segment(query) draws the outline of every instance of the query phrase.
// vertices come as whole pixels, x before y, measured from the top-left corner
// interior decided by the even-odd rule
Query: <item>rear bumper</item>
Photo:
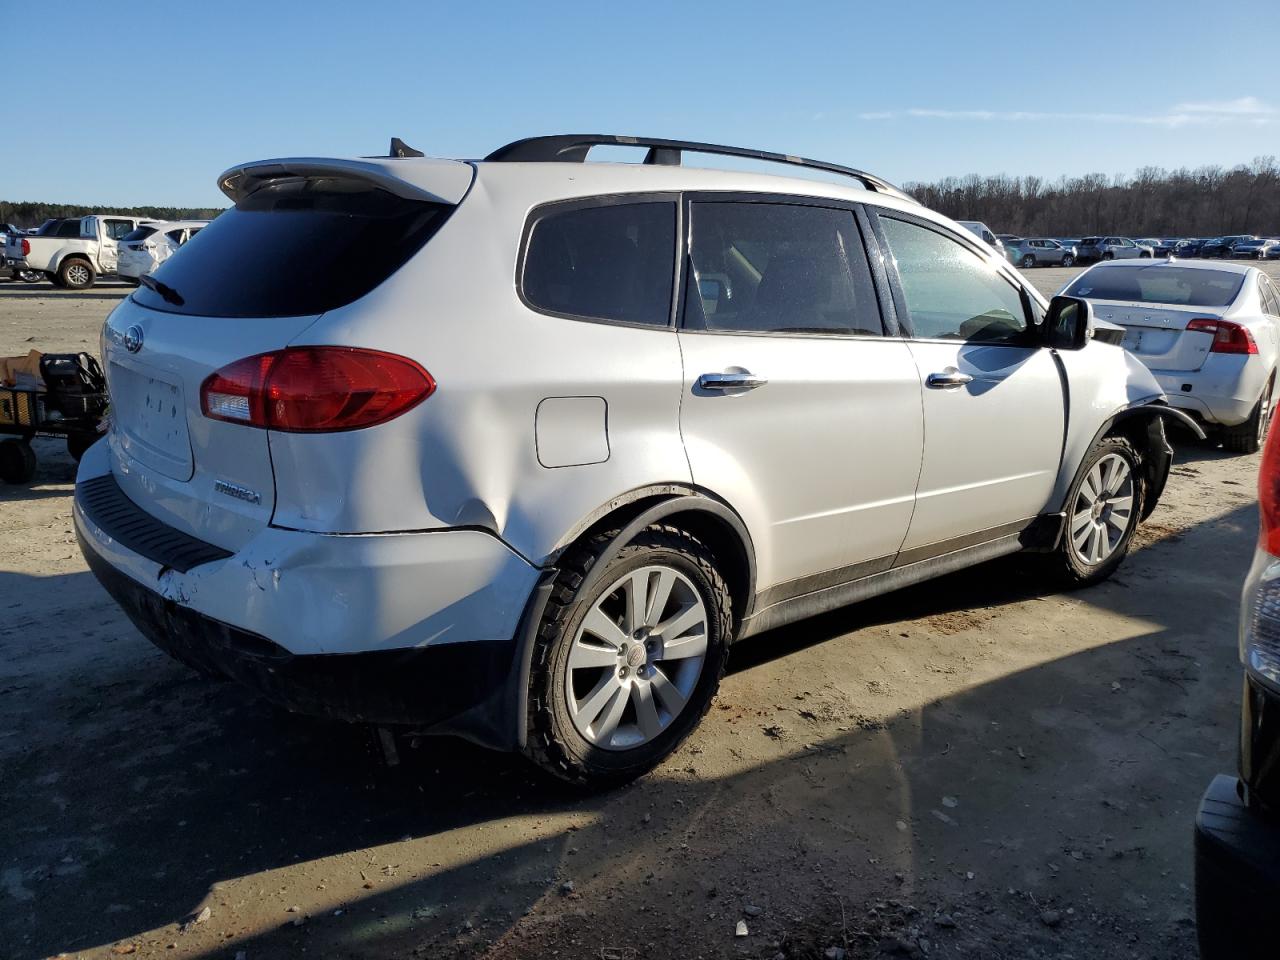
[[[510,678],[517,673],[518,627],[541,573],[489,533],[472,530],[361,536],[334,536],[268,528],[235,553],[200,562],[183,571],[172,544],[159,546],[139,507],[140,538],[91,503],[92,483],[107,460],[94,448],[83,459],[73,510],[77,535],[89,568],[147,638],[180,661],[237,679],[288,708],[307,713],[364,721],[419,724],[462,735],[490,746],[510,746],[517,727]]]
[[[1265,385],[1268,372],[1257,356],[1250,357],[1210,354],[1198,371],[1151,371],[1165,393],[1171,406],[1194,413],[1207,422],[1230,426],[1242,423],[1249,418]]]

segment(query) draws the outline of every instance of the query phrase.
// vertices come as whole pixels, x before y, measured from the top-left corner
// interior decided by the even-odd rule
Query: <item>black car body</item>
[[[1250,235],[1234,235],[1206,240],[1201,248],[1200,256],[1206,258],[1226,258],[1230,256],[1232,246],[1239,241],[1256,239]]]
[[[1177,245],[1182,242],[1179,238],[1163,238],[1155,242],[1153,249],[1156,257],[1166,257],[1174,255]]]
[[[1192,258],[1199,257],[1202,247],[1206,241],[1202,239],[1189,238],[1177,242],[1174,248],[1173,256],[1183,258]]]

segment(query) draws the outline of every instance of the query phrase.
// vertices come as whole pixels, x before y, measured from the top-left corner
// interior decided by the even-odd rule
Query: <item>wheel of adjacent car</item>
[[[34,283],[39,282],[42,278],[41,272],[28,269],[21,269],[15,274],[16,278],[21,280],[26,283]]]
[[[731,618],[729,590],[709,549],[694,536],[678,528],[662,525],[643,530],[599,571],[594,568],[612,541],[608,535],[594,538],[566,560],[549,601],[535,645],[530,679],[527,753],[534,762],[557,777],[597,788],[619,784],[641,775],[673,752],[707,712],[724,671]]]
[[[1030,254],[1022,256],[1021,265],[1024,268],[1030,268],[1035,266],[1036,261],[1034,255]]]
[[[1153,255],[1151,251],[1146,250],[1139,252],[1139,259],[1152,259]]]
[[[1140,456],[1125,438],[1112,436],[1101,439],[1085,458],[1067,499],[1066,524],[1056,555],[1058,568],[1069,583],[1082,586],[1098,582],[1110,576],[1126,555],[1141,516],[1144,495]]]
[[[66,258],[56,272],[61,285],[70,289],[84,289],[92,286],[96,278],[96,272],[88,261],[78,258]]]
[[[1228,451],[1243,454],[1257,453],[1263,446],[1272,417],[1272,401],[1274,382],[1274,376],[1267,384],[1247,420],[1238,425],[1224,428],[1221,432],[1223,447]]]
[[[1068,254],[1063,256],[1061,263],[1061,267],[1070,267],[1074,265],[1075,259],[1072,255]]]
[[[1114,260],[1114,253],[1111,251],[1105,251],[1100,259],[1107,260]]]
[[[12,438],[0,441],[0,480],[7,484],[26,484],[34,477],[37,465],[37,458],[30,444],[26,440]]]
[[[74,433],[68,435],[66,443],[68,453],[76,462],[80,461],[83,455],[98,439],[98,435],[85,433]]]

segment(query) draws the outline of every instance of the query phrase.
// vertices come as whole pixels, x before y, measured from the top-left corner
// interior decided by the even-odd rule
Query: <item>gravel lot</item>
[[[1235,653],[1236,601],[1255,537],[1255,459],[1182,440],[1170,485],[1125,567],[1107,584],[1069,594],[1046,593],[1027,557],[1013,557],[742,643],[708,719],[678,755],[640,783],[605,796],[577,797],[532,775],[520,761],[445,740],[403,743],[401,765],[386,768],[368,731],[279,713],[234,686],[203,681],[161,655],[134,631],[85,570],[69,521],[73,463],[55,442],[40,442],[41,471],[30,488],[0,488],[0,493],[0,956],[341,957],[457,956],[598,958],[753,957],[871,956],[1193,958],[1191,818],[1210,776],[1233,767],[1239,674]],[[0,354],[95,348],[101,321],[126,288],[106,284],[84,293],[0,282]],[[1074,272],[1041,268],[1028,275],[1049,292]]]

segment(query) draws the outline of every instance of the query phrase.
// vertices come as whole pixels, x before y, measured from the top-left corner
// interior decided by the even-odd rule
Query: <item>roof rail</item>
[[[570,134],[526,138],[502,146],[483,159],[488,162],[585,162],[589,151],[593,146],[612,145],[649,148],[643,163],[650,165],[680,165],[682,152],[687,152],[736,157],[798,166],[851,177],[858,180],[869,190],[912,202],[917,202],[902,190],[873,174],[841,165],[785,154],[701,142],[602,134]]]

